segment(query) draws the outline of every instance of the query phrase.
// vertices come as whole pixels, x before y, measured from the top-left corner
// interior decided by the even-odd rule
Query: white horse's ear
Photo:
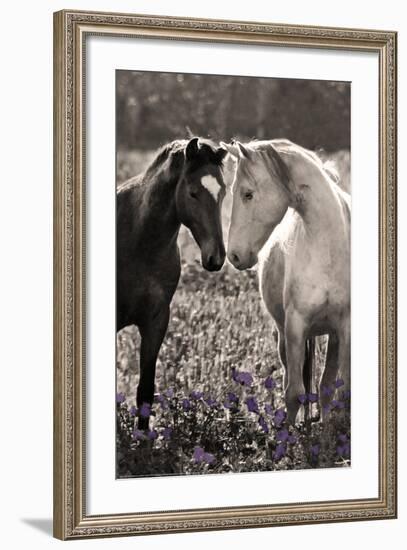
[[[220,142],[220,147],[228,153],[235,158],[239,158],[240,154],[239,152],[239,148],[237,147],[236,143],[230,144],[224,142]]]
[[[238,148],[240,158],[245,158],[243,157],[249,158],[250,155],[248,150],[243,144],[238,141],[236,141],[236,144]]]

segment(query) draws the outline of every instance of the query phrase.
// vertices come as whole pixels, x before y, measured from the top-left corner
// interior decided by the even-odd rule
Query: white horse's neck
[[[282,157],[289,167],[291,177],[289,185],[290,199],[290,204],[302,217],[306,231],[315,237],[322,234],[325,240],[330,235],[335,239],[336,229],[339,225],[339,220],[343,215],[340,199],[333,183],[323,167],[315,160],[308,158],[306,154],[292,153],[287,154],[282,153]]]

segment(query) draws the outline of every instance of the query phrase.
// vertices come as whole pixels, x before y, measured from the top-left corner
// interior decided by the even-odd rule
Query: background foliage
[[[350,84],[343,82],[246,77],[122,71],[117,71],[117,143],[119,149],[149,150],[174,139],[186,137],[188,127],[193,134],[226,141],[233,137],[243,139],[269,139],[284,137],[313,150],[321,148],[329,152],[350,148]]]

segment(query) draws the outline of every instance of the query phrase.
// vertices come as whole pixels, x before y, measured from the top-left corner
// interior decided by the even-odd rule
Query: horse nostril
[[[232,262],[235,264],[239,264],[240,262],[239,256],[234,252],[233,252],[230,254]]]

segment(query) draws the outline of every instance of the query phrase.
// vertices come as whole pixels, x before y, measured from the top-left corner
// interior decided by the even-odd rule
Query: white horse
[[[317,155],[287,140],[254,141],[244,145],[238,142],[220,144],[237,160],[233,187],[233,202],[227,254],[229,260],[239,270],[251,268],[259,258],[260,291],[265,304],[276,324],[279,335],[279,355],[285,370],[284,384],[288,421],[294,425],[300,405],[299,397],[306,392],[303,370],[307,347],[312,350],[315,336],[329,334],[329,341],[325,366],[320,385],[320,401],[324,412],[330,398],[325,388],[332,388],[339,373],[344,382],[343,390],[350,390],[350,196],[336,184],[333,171],[319,159]]]

